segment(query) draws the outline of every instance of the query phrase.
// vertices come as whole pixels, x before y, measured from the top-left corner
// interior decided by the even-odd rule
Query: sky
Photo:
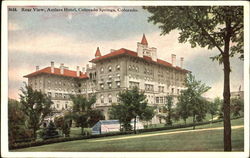
[[[62,63],[72,70],[76,70],[76,66],[85,67],[94,56],[97,47],[100,47],[102,55],[109,53],[111,49],[117,49],[124,48],[136,51],[137,43],[141,41],[144,32],[150,47],[156,47],[158,58],[171,62],[171,54],[176,54],[177,58],[177,65],[180,65],[180,57],[184,57],[184,68],[190,70],[195,76],[197,80],[200,80],[208,86],[212,87],[204,96],[209,98],[222,97],[223,87],[223,66],[208,58],[219,53],[217,49],[208,50],[200,47],[192,48],[189,43],[178,43],[179,32],[175,30],[166,35],[161,36],[161,29],[146,20],[151,15],[140,7],[102,7],[107,11],[94,11],[90,12],[84,11],[58,11],[66,7],[34,7],[40,9],[45,9],[45,11],[33,11],[33,7],[23,7],[19,7],[17,12],[8,11],[8,55],[9,81],[8,85],[10,98],[19,99],[20,88],[24,86],[23,82],[28,80],[22,76],[34,72],[37,65],[41,69],[50,66],[50,62],[54,61],[57,68]],[[231,91],[238,91],[239,85],[242,91],[244,87],[243,80],[243,62],[236,57],[231,58]],[[111,12],[110,10],[119,8],[124,9],[132,9],[137,10],[134,12]],[[91,9],[95,8],[99,10],[101,8],[95,7],[67,7],[68,8],[85,9],[83,8]],[[32,11],[21,11],[21,8],[30,9]],[[48,11],[47,8],[53,9],[57,11]]]

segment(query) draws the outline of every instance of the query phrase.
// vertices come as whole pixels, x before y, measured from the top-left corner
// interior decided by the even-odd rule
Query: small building
[[[92,134],[100,134],[112,132],[119,132],[121,128],[121,126],[119,120],[101,120],[97,122],[92,128]],[[144,129],[144,127],[142,123],[138,121],[137,121],[136,125],[136,129]],[[132,129],[134,126],[134,122],[132,119],[131,123]]]

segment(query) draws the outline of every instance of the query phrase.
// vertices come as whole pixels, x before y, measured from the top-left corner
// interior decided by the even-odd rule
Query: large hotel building
[[[144,34],[141,41],[137,43],[137,51],[133,51],[123,48],[116,50],[111,50],[108,54],[102,55],[98,47],[94,59],[91,60],[92,66],[88,65],[80,70],[78,65],[75,71],[70,70],[62,64],[57,68],[55,67],[54,62],[51,62],[51,66],[40,70],[38,65],[36,71],[25,76],[24,77],[28,78],[28,83],[33,89],[38,90],[52,97],[53,104],[53,108],[58,111],[69,110],[72,106],[69,95],[79,94],[87,96],[95,94],[97,98],[94,108],[102,109],[106,119],[108,119],[108,110],[111,106],[113,104],[118,102],[118,93],[125,89],[130,89],[135,86],[139,87],[140,90],[144,92],[147,97],[148,103],[151,106],[155,106],[158,114],[160,114],[164,111],[162,109],[166,102],[166,96],[170,95],[174,96],[176,103],[176,98],[184,88],[184,82],[186,74],[190,71],[183,69],[183,57],[180,58],[180,66],[176,66],[176,55],[172,54],[171,63],[157,58],[157,49],[153,47],[150,47]],[[156,115],[151,122],[155,123],[161,121],[160,115]]]

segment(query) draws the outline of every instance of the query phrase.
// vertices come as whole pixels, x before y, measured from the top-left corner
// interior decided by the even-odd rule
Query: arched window
[[[105,96],[101,95],[101,103],[104,103],[104,97]]]
[[[110,65],[108,68],[109,73],[110,72],[112,72],[112,67]]]
[[[110,93],[108,96],[109,103],[112,103],[112,95]]]
[[[117,65],[116,68],[117,71],[121,70],[120,69],[120,65]]]
[[[104,68],[102,67],[100,70],[101,74],[102,73],[104,72]]]

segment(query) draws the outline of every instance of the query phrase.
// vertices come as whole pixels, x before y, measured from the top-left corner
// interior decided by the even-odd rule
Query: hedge
[[[49,139],[42,141],[37,141],[18,143],[10,145],[9,146],[9,150],[16,149],[31,147],[43,145],[56,143],[63,142],[79,140],[88,139],[105,137],[110,136],[126,135],[130,134],[134,134],[134,131],[128,131],[126,132],[120,132],[108,133],[97,135],[92,135],[76,137],[64,137]],[[190,124],[178,124],[170,126],[156,128],[142,129],[137,130],[138,133],[150,132],[157,131],[175,129],[179,128],[183,128],[192,127],[194,124],[192,123],[188,123]],[[195,127],[196,126],[208,124],[213,123],[221,122],[224,120],[216,120],[212,122],[211,121],[201,122],[195,123]],[[231,119],[233,120],[234,119],[242,118],[240,117],[235,117]]]

